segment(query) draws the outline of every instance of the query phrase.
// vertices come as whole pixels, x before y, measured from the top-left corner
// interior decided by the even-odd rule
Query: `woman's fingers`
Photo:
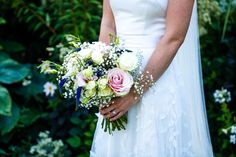
[[[115,117],[118,113],[119,115],[119,111],[116,109],[113,110],[104,115],[104,117],[109,119]]]
[[[122,112],[117,113],[115,116],[114,116],[110,118],[110,121],[114,121],[118,119],[123,116],[124,113]]]
[[[107,114],[116,108],[116,103],[111,103],[109,107],[107,107],[100,109],[100,113],[103,115],[106,115]]]

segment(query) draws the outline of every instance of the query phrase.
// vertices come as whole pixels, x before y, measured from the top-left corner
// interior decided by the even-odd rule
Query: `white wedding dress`
[[[97,126],[94,137],[92,148],[90,152],[90,157],[213,157],[212,148],[209,133],[205,108],[204,99],[202,88],[201,67],[199,53],[196,4],[195,4],[190,26],[185,40],[169,67],[157,82],[153,88],[146,92],[141,101],[132,107],[128,112],[128,123],[125,130],[121,131],[116,131],[112,136],[104,132],[101,127],[102,116],[99,115]],[[144,58],[143,67],[147,64],[148,60],[165,31],[166,12],[168,3],[168,0],[110,0],[110,4],[114,15],[116,26],[117,35],[123,40],[125,47],[134,50],[142,50]]]

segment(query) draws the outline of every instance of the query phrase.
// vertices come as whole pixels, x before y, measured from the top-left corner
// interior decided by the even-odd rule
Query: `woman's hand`
[[[100,112],[105,118],[109,118],[111,120],[109,121],[114,121],[118,119],[126,113],[132,105],[136,104],[139,100],[139,99],[135,93],[133,92],[129,92],[128,94],[122,97],[120,97],[112,99],[112,100],[109,107],[107,107],[100,109]]]

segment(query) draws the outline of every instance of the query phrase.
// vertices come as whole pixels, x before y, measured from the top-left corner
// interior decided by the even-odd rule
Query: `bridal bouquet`
[[[47,73],[55,74],[58,82],[60,93],[66,98],[75,98],[77,106],[84,107],[88,109],[94,106],[101,108],[106,107],[114,97],[121,97],[129,93],[131,88],[139,78],[141,62],[142,57],[140,52],[136,52],[127,50],[119,44],[119,39],[115,37],[112,37],[112,41],[110,45],[107,45],[101,42],[83,43],[75,36],[70,35],[67,36],[68,46],[68,52],[63,58],[62,64],[57,64],[50,61],[44,61],[40,66],[40,67],[46,64],[50,66],[49,70],[40,68],[42,73],[48,70]],[[119,119],[112,122],[104,118],[102,124],[103,131],[111,133],[112,131],[124,129],[128,119],[124,116]]]

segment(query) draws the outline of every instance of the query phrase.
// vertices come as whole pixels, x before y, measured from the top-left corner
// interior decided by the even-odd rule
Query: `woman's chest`
[[[159,14],[162,15],[166,12],[167,7],[168,3],[168,0],[110,0],[110,4],[113,12],[115,13],[113,14],[120,13],[128,13],[136,15],[150,16],[154,15],[155,16]]]

